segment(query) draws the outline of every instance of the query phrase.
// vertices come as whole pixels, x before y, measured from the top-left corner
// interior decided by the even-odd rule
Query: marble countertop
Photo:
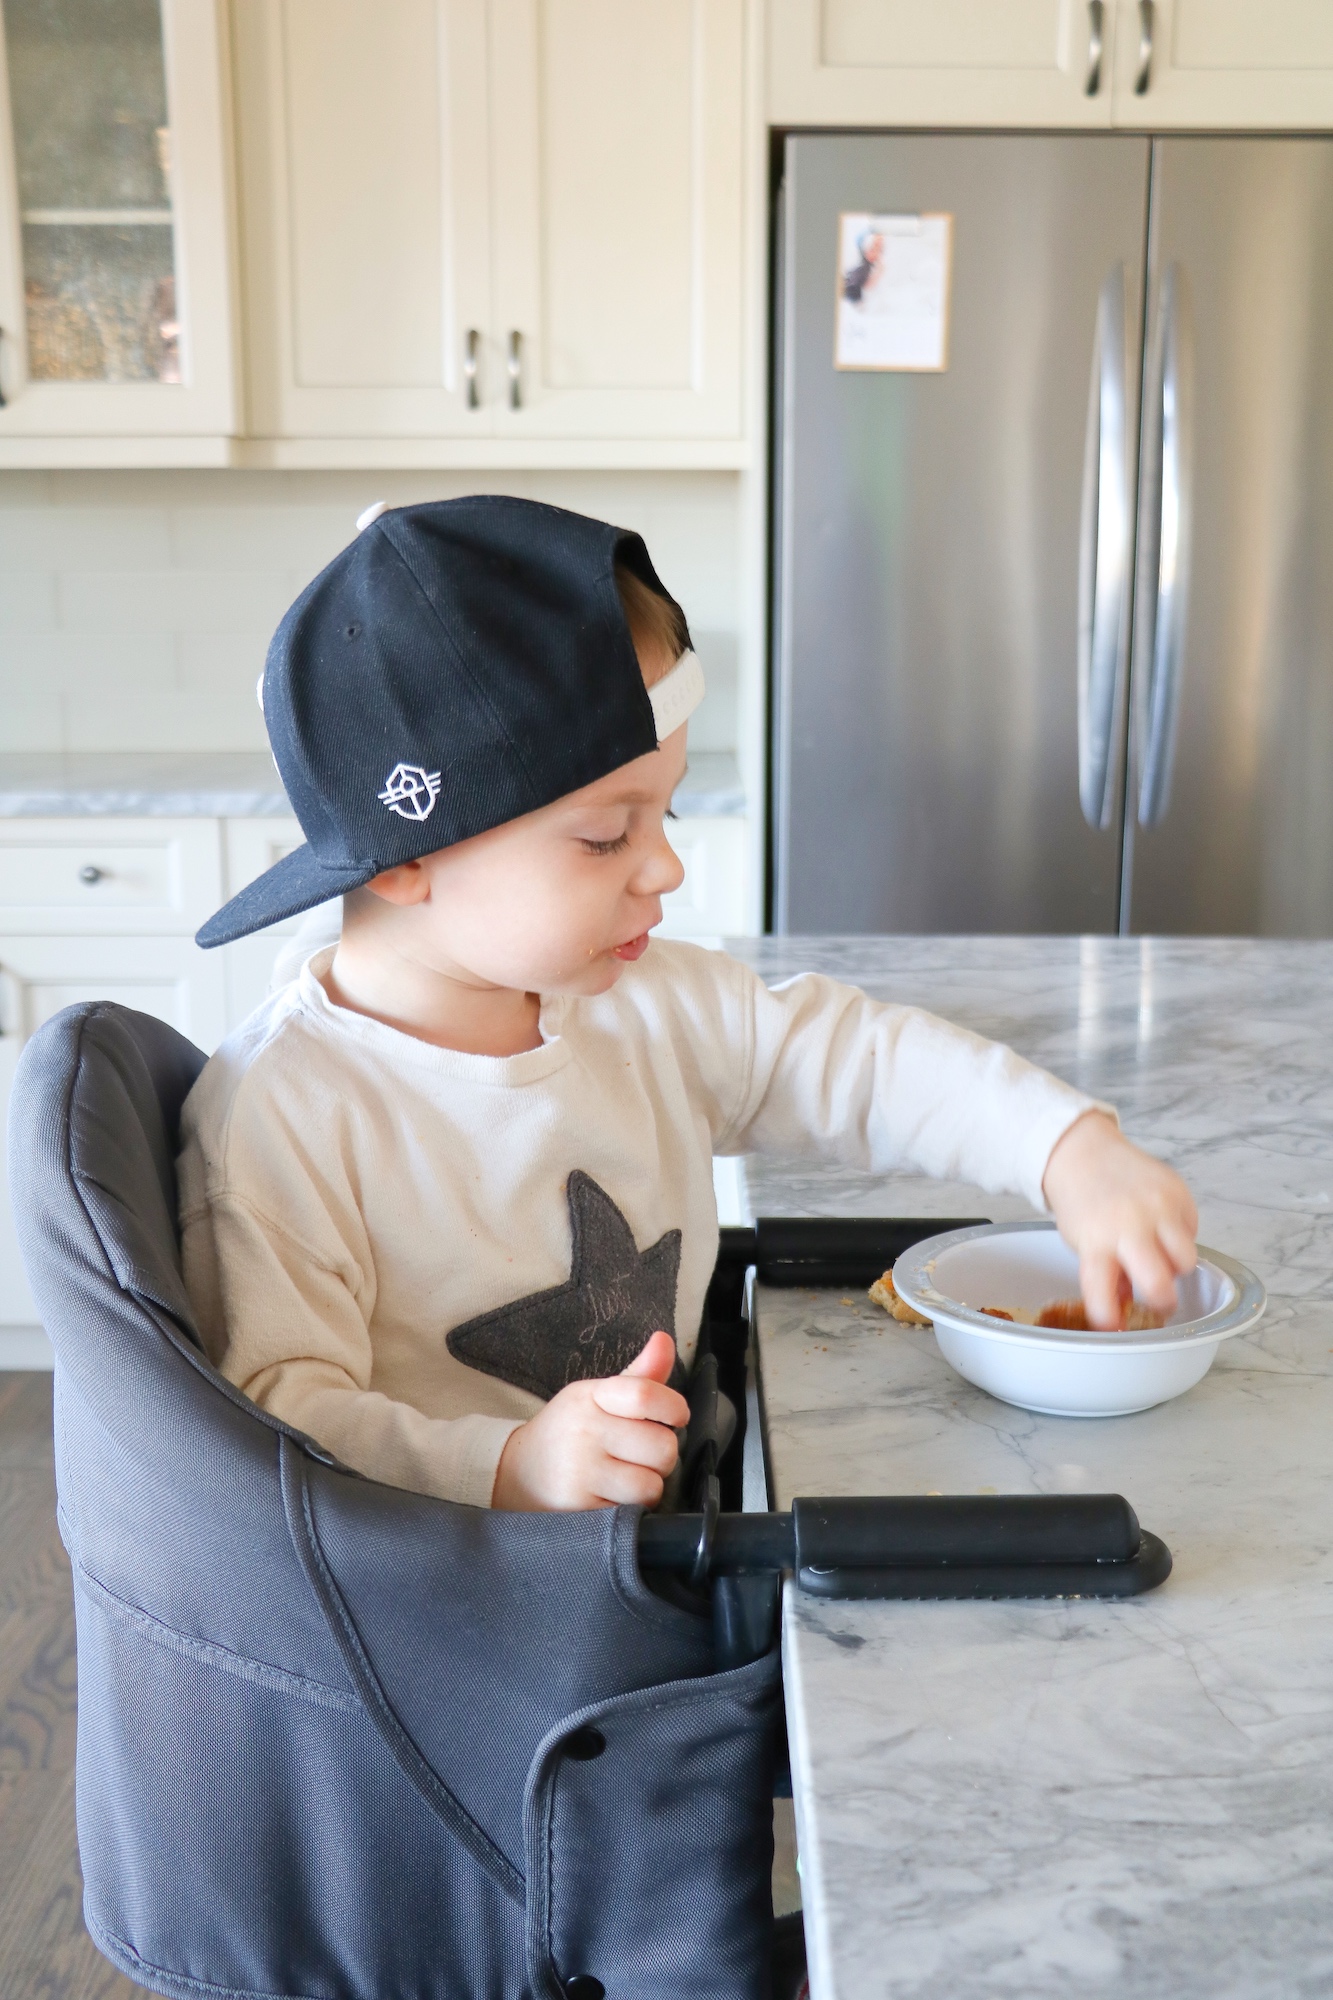
[[[113,816],[204,817],[287,816],[291,810],[272,760],[268,753],[222,752],[207,754],[125,753],[44,754],[14,753],[0,755],[0,818]],[[689,769],[672,802],[680,817],[743,816],[745,797],[735,756],[725,752],[700,752],[691,757]]]
[[[774,1503],[799,1493],[1121,1490],[1174,1551],[1175,1570],[1161,1591],[1129,1603],[821,1604],[789,1592],[784,1618],[788,1697],[814,2000],[1064,2000],[1070,1992],[1126,2000],[1299,2000],[1333,1987],[1333,944],[1227,940],[758,940],[734,947],[772,978],[813,965],[1002,1038],[1120,1108],[1128,1133],[1182,1168],[1200,1197],[1201,1238],[1252,1265],[1270,1290],[1269,1313],[1253,1334],[1224,1344],[1212,1372],[1183,1398],[1136,1417],[1082,1422],[1035,1417],[992,1400],[948,1369],[928,1332],[900,1329],[865,1301],[842,1294],[762,1293],[758,1308]],[[1026,1206],[968,1189],[778,1161],[747,1163],[754,1212],[1012,1215]]]

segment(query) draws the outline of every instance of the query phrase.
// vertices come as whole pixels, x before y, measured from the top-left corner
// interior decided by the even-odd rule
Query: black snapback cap
[[[267,655],[262,700],[273,755],[307,841],[242,890],[200,928],[196,942],[205,948],[225,944],[364,884],[381,871],[461,841],[554,801],[657,747],[659,731],[615,581],[617,562],[670,603],[639,535],[562,509],[513,497],[478,496],[382,512],[304,590],[280,623]]]

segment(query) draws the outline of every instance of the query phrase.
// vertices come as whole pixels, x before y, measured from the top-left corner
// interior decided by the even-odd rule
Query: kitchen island
[[[1136,1417],[1081,1422],[1032,1416],[991,1399],[949,1370],[928,1331],[900,1328],[861,1297],[762,1291],[757,1313],[773,1504],[799,1493],[1122,1491],[1175,1552],[1175,1572],[1159,1592],[1131,1602],[821,1604],[789,1591],[784,1613],[787,1696],[814,2000],[1043,2000],[1075,1992],[1126,2000],[1290,2000],[1333,1992],[1333,944],[1142,939],[801,940],[759,940],[733,947],[771,979],[812,966],[995,1035],[1119,1108],[1127,1132],[1183,1170],[1200,1198],[1201,1239],[1247,1262],[1269,1287],[1269,1312],[1254,1333],[1224,1344],[1212,1372],[1183,1398]],[[753,1212],[1012,1216],[1024,1203],[960,1187],[791,1162],[751,1161],[746,1168]]]

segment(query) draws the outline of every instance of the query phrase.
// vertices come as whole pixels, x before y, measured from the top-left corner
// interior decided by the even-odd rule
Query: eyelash
[[[585,839],[580,842],[586,852],[599,856],[608,856],[622,851],[629,845],[629,833],[625,832],[613,840],[600,842]],[[676,820],[679,816],[672,810],[668,809],[664,817],[669,820]]]

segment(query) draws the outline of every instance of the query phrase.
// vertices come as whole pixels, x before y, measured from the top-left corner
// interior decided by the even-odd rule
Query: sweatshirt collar
[[[323,983],[332,962],[336,946],[326,946],[305,961],[298,979],[298,1002],[303,1011],[329,1032],[349,1039],[394,1068],[411,1067],[438,1075],[495,1087],[511,1087],[544,1080],[564,1066],[570,1054],[562,1034],[569,1003],[564,995],[542,995],[539,1016],[540,1047],[513,1055],[499,1057],[452,1050],[432,1044],[375,1018],[333,1004]]]

